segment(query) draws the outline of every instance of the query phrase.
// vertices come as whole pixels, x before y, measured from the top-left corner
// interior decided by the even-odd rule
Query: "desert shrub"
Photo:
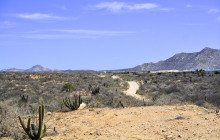
[[[92,95],[95,95],[99,93],[100,89],[99,87],[96,87],[91,89],[92,93],[91,91]]]
[[[181,104],[181,101],[177,99],[172,97],[172,96],[164,94],[163,94],[158,97],[157,98],[157,99],[154,103],[154,105],[170,105],[177,104]]]
[[[64,91],[71,92],[73,90],[74,90],[73,84],[72,86],[70,83],[68,83],[64,85],[63,88]]]
[[[16,140],[20,140],[24,139],[22,132],[21,134],[20,132],[17,125],[17,120],[15,112],[15,110],[12,110],[14,109],[10,107],[1,103],[0,104],[0,137],[10,137]]]
[[[220,72],[218,71],[213,71],[214,74],[220,74]]]
[[[178,92],[180,91],[175,83],[174,85],[172,85],[165,89],[165,92],[169,94],[169,93]]]
[[[1,72],[0,74],[0,79],[4,78],[3,77],[3,74]]]

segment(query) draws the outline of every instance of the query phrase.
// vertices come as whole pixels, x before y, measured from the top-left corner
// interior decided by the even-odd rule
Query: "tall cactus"
[[[20,116],[18,116],[20,123],[23,129],[31,140],[42,140],[42,139],[46,134],[46,124],[44,124],[44,128],[42,132],[42,129],[43,125],[44,113],[44,105],[40,106],[39,107],[39,123],[38,130],[37,132],[36,124],[33,123],[35,122],[31,123],[31,118],[28,118],[27,127],[25,125]]]
[[[64,105],[71,110],[77,110],[80,106],[81,103],[82,105],[82,101],[81,96],[77,95],[74,95],[74,99],[71,103],[71,101],[69,97],[65,97],[63,100]]]

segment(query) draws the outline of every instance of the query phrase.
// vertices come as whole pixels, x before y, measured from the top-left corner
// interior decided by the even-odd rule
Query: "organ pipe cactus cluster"
[[[42,140],[42,139],[46,134],[46,124],[43,125],[44,113],[44,105],[40,106],[39,107],[39,120],[38,127],[37,129],[36,125],[33,121],[31,124],[31,118],[28,118],[27,126],[26,127],[20,116],[18,117],[21,125],[23,129],[31,140]],[[43,127],[44,125],[44,129],[42,129]],[[38,132],[37,130],[38,129]]]
[[[69,97],[65,97],[63,100],[64,105],[71,110],[77,110],[80,106],[81,103],[82,105],[82,101],[81,96],[77,95],[74,95],[74,99],[72,102]]]

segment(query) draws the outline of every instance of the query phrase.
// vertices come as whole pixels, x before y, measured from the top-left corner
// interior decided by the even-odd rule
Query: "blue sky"
[[[0,0],[0,69],[13,68],[13,67],[26,69],[38,64],[53,69],[88,69],[99,70],[129,68],[147,62],[155,62],[166,59],[172,56],[176,53],[185,52],[194,52],[202,50],[205,47],[220,49],[220,0],[128,0],[124,1],[118,0],[113,1],[109,0],[104,1],[98,0]]]

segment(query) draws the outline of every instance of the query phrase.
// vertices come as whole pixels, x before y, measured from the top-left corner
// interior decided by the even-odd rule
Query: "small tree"
[[[199,71],[202,77],[204,76],[205,72],[205,70],[201,69],[199,70],[201,71]]]
[[[63,88],[64,91],[70,92],[75,89],[74,88],[70,83],[69,83],[68,83],[64,85]]]

